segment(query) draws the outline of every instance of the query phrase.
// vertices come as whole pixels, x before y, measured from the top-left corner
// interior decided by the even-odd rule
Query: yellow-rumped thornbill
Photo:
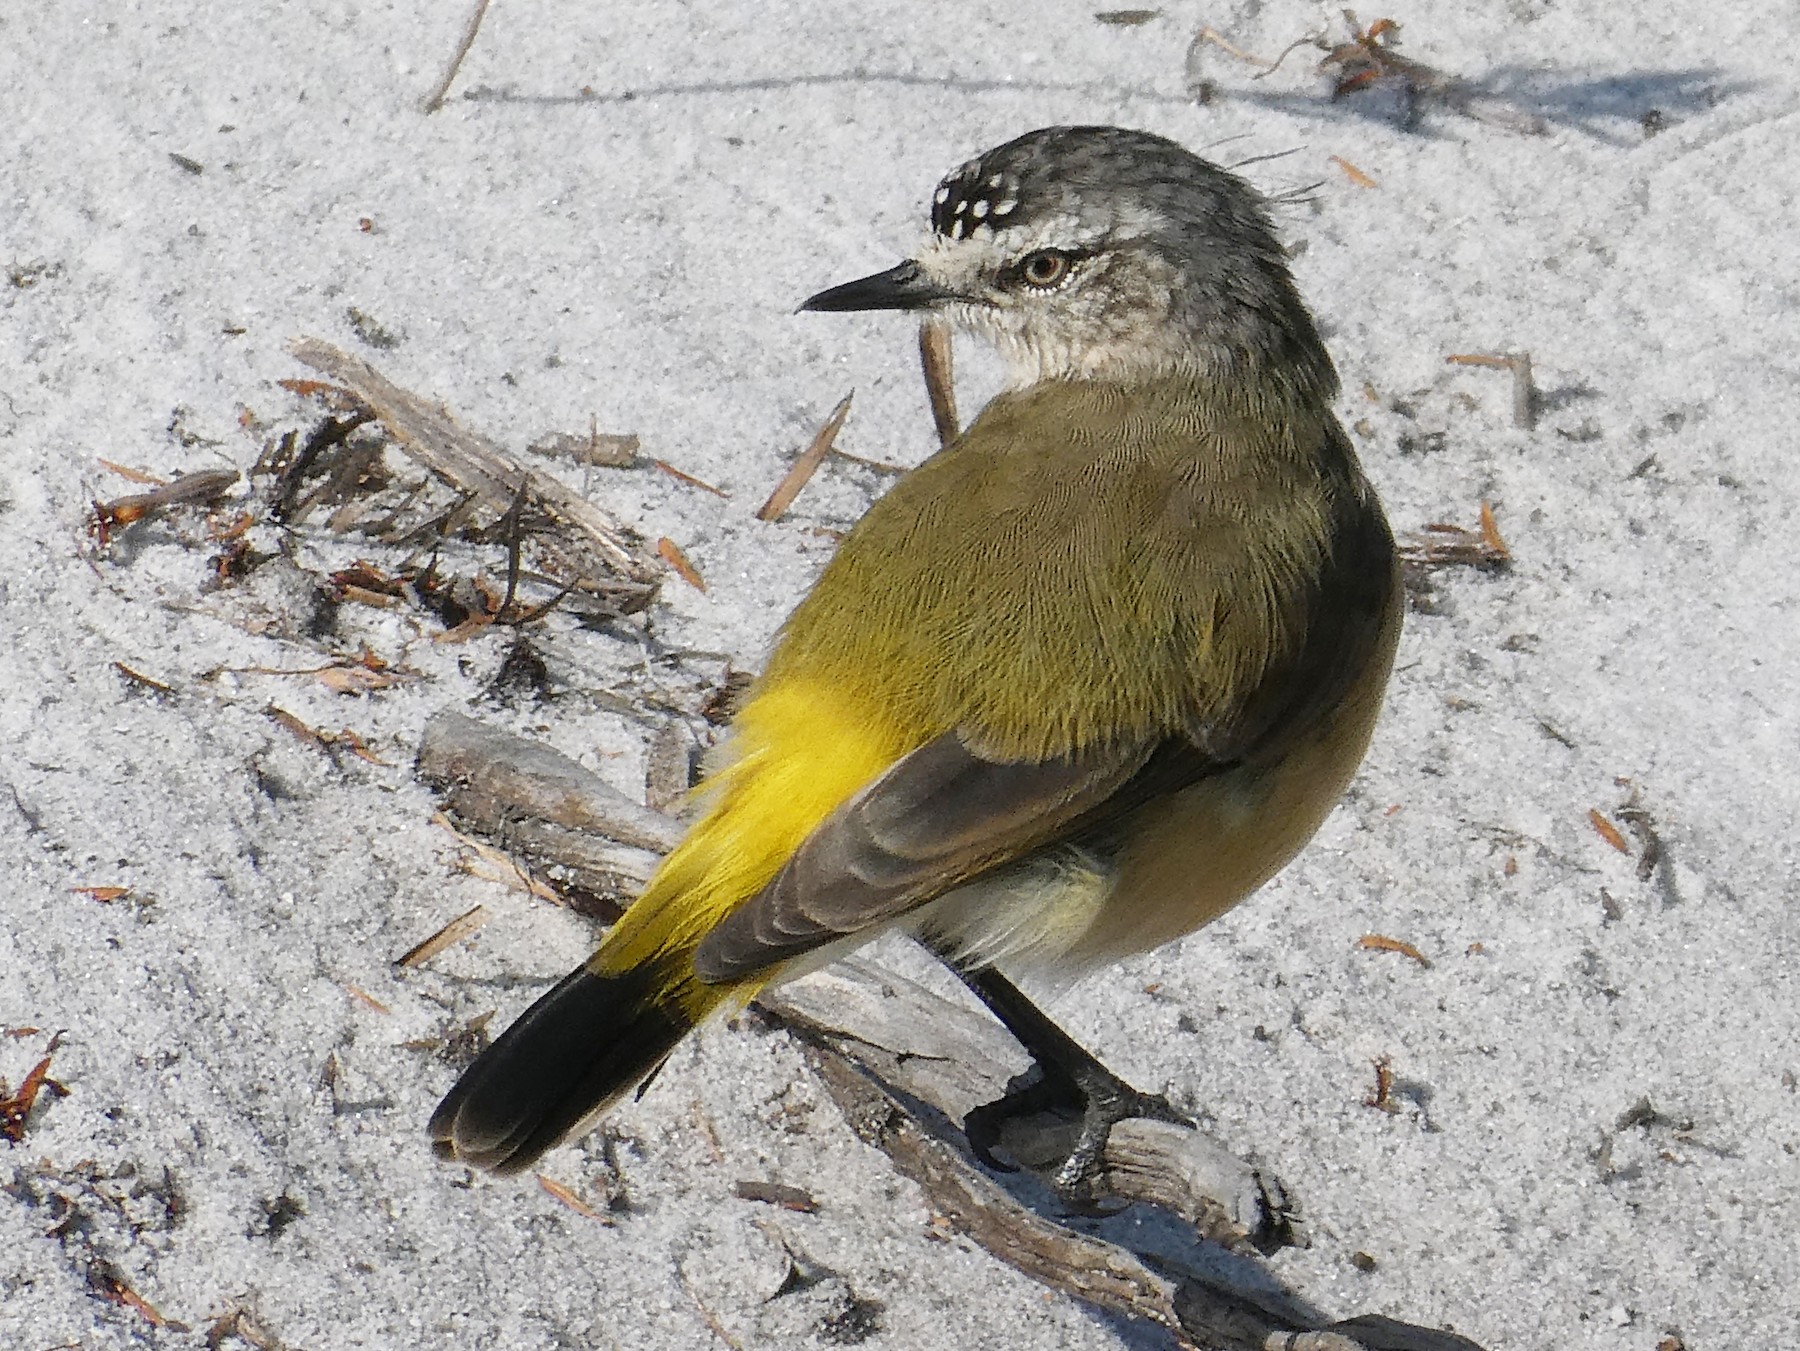
[[[589,960],[541,998],[462,1074],[429,1123],[439,1154],[504,1173],[521,1170],[643,1081],[707,1014],[898,927],[940,954],[1034,1054],[1042,1073],[1034,1087],[973,1116],[967,1129],[984,1158],[1000,1113],[1059,1098],[1084,1110],[1082,1133],[1056,1184],[1079,1196],[1117,1119],[1169,1109],[1119,1081],[1024,998],[1004,973],[1081,973],[1204,926],[1273,876],[1314,833],[1360,764],[1383,697],[1402,617],[1395,551],[1381,508],[1332,409],[1338,380],[1255,189],[1166,138],[1111,127],[1055,127],[1029,133],[965,163],[936,189],[928,240],[908,262],[811,297],[804,310],[935,313],[997,345],[1012,379],[956,441],[899,480],[854,528],[789,620],[739,716],[692,828]]]

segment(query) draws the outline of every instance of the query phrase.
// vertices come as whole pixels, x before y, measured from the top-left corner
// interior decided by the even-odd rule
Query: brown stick
[[[935,427],[941,448],[948,448],[960,434],[960,425],[955,400],[954,388],[952,335],[948,325],[943,319],[926,319],[920,326],[919,343],[921,365]]]

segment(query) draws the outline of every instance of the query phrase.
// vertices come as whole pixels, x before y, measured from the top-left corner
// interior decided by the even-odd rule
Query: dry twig
[[[475,0],[462,37],[443,75],[438,83],[422,102],[422,110],[429,115],[441,108],[465,58],[475,42],[491,0]]]
[[[953,343],[951,331],[946,321],[934,318],[926,320],[920,326],[919,347],[922,370],[934,423],[940,446],[947,449],[960,435],[960,426],[954,391]]]
[[[1512,400],[1512,418],[1514,426],[1524,430],[1532,430],[1536,425],[1539,399],[1534,380],[1531,356],[1527,351],[1499,355],[1474,353],[1452,354],[1446,358],[1446,364],[1487,367],[1510,370],[1513,377]]]
[[[853,390],[839,402],[823,424],[810,445],[797,459],[769,497],[756,513],[757,519],[767,522],[779,520],[832,449],[836,436],[847,418],[854,394]]]
[[[420,967],[436,955],[477,932],[488,922],[489,916],[485,906],[478,904],[453,920],[394,960],[396,967]]]

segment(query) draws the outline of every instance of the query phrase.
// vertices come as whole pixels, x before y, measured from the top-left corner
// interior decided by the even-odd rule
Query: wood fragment
[[[798,1213],[815,1214],[819,1208],[816,1198],[804,1189],[775,1181],[739,1180],[733,1184],[733,1195],[740,1199],[772,1205]]]
[[[660,854],[672,849],[684,833],[682,825],[637,803],[573,761],[550,748],[489,727],[448,708],[429,719],[418,752],[417,771],[426,782],[448,789],[451,809],[483,828],[500,822],[509,814]]]
[[[394,960],[393,965],[404,968],[420,967],[440,953],[477,932],[486,925],[490,917],[485,906],[478,904],[454,919]]]
[[[1094,19],[1104,25],[1120,27],[1134,27],[1146,25],[1162,15],[1162,11],[1157,9],[1120,9],[1108,11],[1099,11],[1094,14]]]
[[[641,445],[640,438],[635,434],[599,433],[595,419],[586,435],[566,433],[552,433],[532,443],[528,448],[534,454],[566,458],[583,465],[607,468],[626,468],[635,465]]]
[[[677,720],[659,723],[650,734],[645,757],[645,801],[647,806],[659,812],[674,814],[685,800],[693,786],[695,740],[685,724]]]
[[[475,878],[493,882],[555,905],[561,905],[561,899],[553,889],[536,877],[519,861],[500,849],[456,830],[440,812],[434,819],[435,823],[450,831],[469,854],[461,862],[462,871]]]
[[[1509,365],[1513,375],[1513,420],[1515,427],[1525,430],[1534,430],[1537,421],[1538,397],[1533,375],[1532,360],[1528,351],[1511,354]]]
[[[778,520],[793,502],[830,451],[833,443],[849,414],[854,390],[839,402],[825,421],[809,446],[797,459],[756,514],[757,519],[767,522]]]
[[[1615,783],[1628,789],[1628,798],[1614,813],[1636,834],[1641,846],[1636,875],[1640,881],[1647,881],[1655,874],[1665,855],[1665,846],[1651,814],[1642,804],[1639,788],[1628,778],[1620,777]]]
[[[458,45],[441,78],[421,103],[422,111],[428,115],[442,108],[462,64],[475,42],[489,5],[489,0],[475,0]]]
[[[265,1328],[245,1309],[235,1307],[217,1318],[208,1326],[205,1343],[208,1351],[220,1351],[226,1341],[235,1338],[260,1351],[287,1351],[283,1343]]]
[[[1487,571],[1501,571],[1511,566],[1513,557],[1498,528],[1491,506],[1484,501],[1479,508],[1478,526],[1474,530],[1444,522],[1427,523],[1421,531],[1401,536],[1397,542],[1399,555],[1404,564],[1422,568],[1450,566],[1468,566]]]
[[[1340,156],[1334,154],[1328,157],[1328,162],[1335,164],[1352,184],[1360,188],[1371,189],[1378,187],[1378,182],[1358,167]]]
[[[683,581],[703,593],[708,590],[701,575],[678,545],[667,536],[658,538],[656,549],[658,554]]]
[[[1402,940],[1376,934],[1368,934],[1358,939],[1356,945],[1359,949],[1394,952],[1405,956],[1415,961],[1422,967],[1429,968],[1431,964],[1428,958],[1415,946]]]
[[[918,340],[921,366],[939,446],[947,449],[961,433],[954,388],[953,336],[948,322],[941,318],[930,318],[921,323]]]
[[[1588,819],[1595,830],[1607,844],[1622,854],[1630,855],[1632,851],[1622,832],[1597,809],[1589,809]]]

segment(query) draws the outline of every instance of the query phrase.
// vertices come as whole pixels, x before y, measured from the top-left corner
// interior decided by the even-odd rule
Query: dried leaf
[[[17,1092],[7,1096],[0,1096],[0,1137],[15,1143],[21,1142],[25,1135],[27,1119],[41,1091],[48,1085],[59,1096],[66,1095],[67,1090],[47,1078],[47,1072],[53,1057],[46,1055],[29,1071]],[[5,1094],[4,1084],[0,1082],[0,1094]]]
[[[369,749],[360,736],[350,729],[344,728],[333,739],[334,743],[342,746],[358,758],[370,764],[385,767],[391,767],[391,762],[382,759]]]
[[[372,669],[365,665],[325,667],[316,673],[316,678],[328,688],[339,694],[358,695],[389,688],[409,682],[411,678],[401,673]]]
[[[1590,822],[1598,834],[1613,848],[1623,854],[1630,855],[1631,848],[1620,830],[1597,809],[1590,809],[1588,816]]]
[[[1511,562],[1511,556],[1509,548],[1499,533],[1494,513],[1489,503],[1481,501],[1479,513],[1479,528],[1483,540],[1492,555],[1502,561]]]
[[[72,893],[86,895],[95,901],[102,903],[111,903],[130,895],[132,889],[126,886],[106,885],[72,887]]]

